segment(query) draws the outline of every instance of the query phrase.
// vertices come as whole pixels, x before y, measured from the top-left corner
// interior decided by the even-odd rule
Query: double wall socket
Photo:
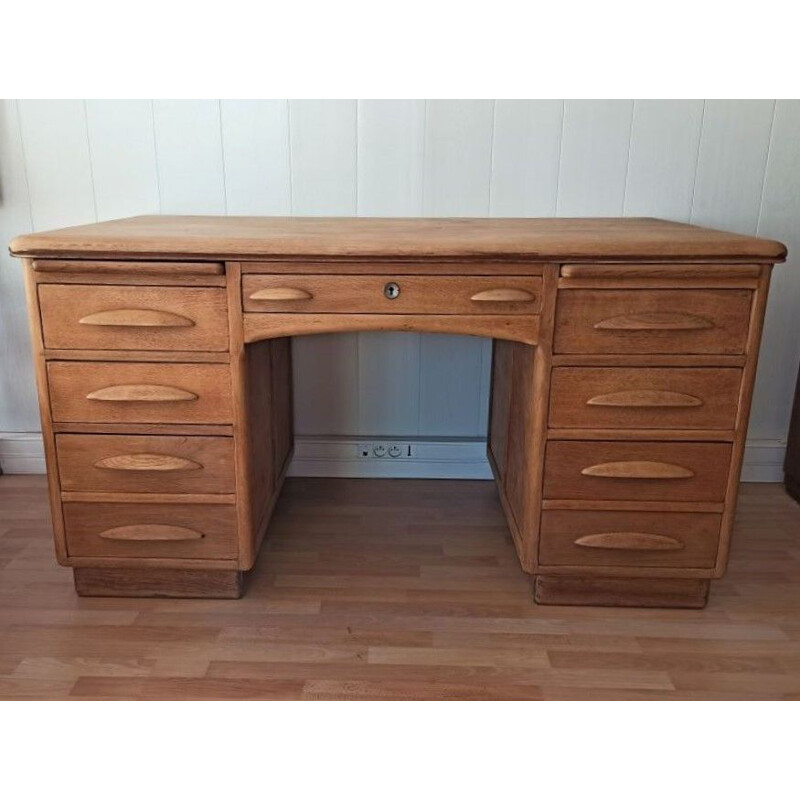
[[[374,441],[361,443],[357,447],[359,458],[413,459],[415,456],[415,449],[414,445],[406,442],[388,441]]]

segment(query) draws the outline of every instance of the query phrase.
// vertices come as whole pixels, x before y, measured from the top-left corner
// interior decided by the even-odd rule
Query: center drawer
[[[243,277],[243,305],[246,312],[434,314],[521,314],[538,313],[541,306],[541,278],[529,276],[467,277],[394,275],[396,276],[288,274],[284,275],[247,275]]]
[[[132,492],[186,494],[199,493],[222,494],[235,492],[233,439],[225,437],[58,434],[55,438],[61,489],[65,491]]]
[[[42,320],[44,347],[58,349],[171,350],[182,351],[224,351],[228,349],[228,326],[225,289],[139,286],[102,286],[43,284],[38,288]]]
[[[721,443],[568,441],[551,441],[547,443],[544,480],[544,498],[551,499],[673,501],[722,502],[725,496],[732,445]]]
[[[599,368],[577,367],[556,367],[552,372],[549,424],[551,428],[616,429],[685,429],[734,430],[742,371],[736,368],[655,368],[617,367]]]
[[[75,557],[206,558],[211,559],[235,558],[237,553],[235,505],[209,504],[112,503],[68,502],[63,504],[68,556]]]
[[[161,422],[188,423],[230,423],[232,419],[232,403],[229,366],[225,365],[193,364],[106,363],[63,362],[56,361],[47,364],[53,420],[57,422],[125,422],[138,423]]]

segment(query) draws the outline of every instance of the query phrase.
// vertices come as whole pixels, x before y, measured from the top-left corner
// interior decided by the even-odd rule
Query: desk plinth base
[[[673,608],[704,608],[707,602],[710,580],[706,579],[642,578],[624,578],[549,576],[534,577],[534,596],[536,603],[544,605],[568,605]]]
[[[244,592],[244,572],[235,570],[150,569],[73,567],[75,589],[79,596],[194,598],[225,599],[239,599]]]

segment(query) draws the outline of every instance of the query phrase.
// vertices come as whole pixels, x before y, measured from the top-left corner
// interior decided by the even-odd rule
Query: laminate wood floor
[[[288,479],[246,596],[238,601],[79,598],[73,592],[71,571],[57,566],[53,555],[44,476],[0,476],[0,698],[66,698],[521,699],[722,699],[749,698],[800,699],[800,507],[777,485],[743,485],[729,575],[713,584],[709,606],[703,611],[542,607],[533,605],[529,581],[519,569],[492,482]]]

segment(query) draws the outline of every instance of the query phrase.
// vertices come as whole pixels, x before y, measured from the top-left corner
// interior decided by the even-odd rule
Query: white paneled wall
[[[410,216],[658,216],[782,239],[790,248],[790,265],[775,270],[750,434],[762,458],[776,467],[787,426],[800,345],[800,101],[396,100],[342,101],[4,101],[0,107],[0,235],[5,243],[19,233],[142,213]],[[365,333],[300,338],[295,343],[296,430],[303,435],[474,437],[486,433],[490,343],[466,337]],[[38,423],[20,270],[2,247],[0,261],[0,433],[36,431]]]

